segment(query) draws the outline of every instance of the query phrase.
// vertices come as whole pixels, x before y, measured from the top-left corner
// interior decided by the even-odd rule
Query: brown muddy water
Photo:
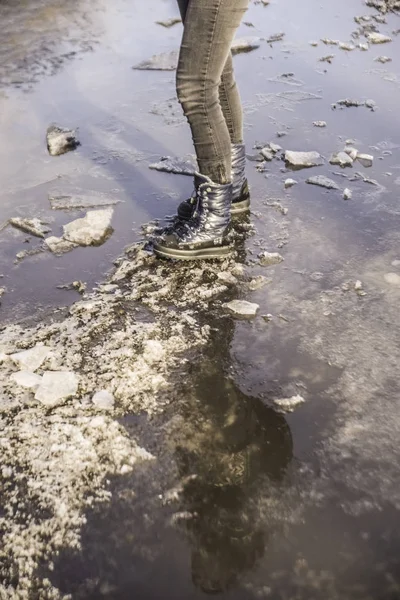
[[[201,316],[213,333],[205,352],[194,355],[182,396],[160,416],[130,415],[121,418],[122,426],[157,458],[131,474],[110,478],[111,500],[86,513],[79,551],[65,547],[50,564],[38,562],[37,577],[58,589],[62,598],[157,599],[196,599],[212,594],[228,599],[317,600],[400,600],[400,380],[400,120],[400,56],[399,15],[390,12],[373,24],[393,41],[349,51],[321,42],[321,37],[358,45],[356,15],[383,15],[360,0],[272,1],[268,6],[253,1],[238,35],[266,38],[284,31],[284,39],[234,58],[245,110],[245,133],[249,154],[256,142],[276,142],[286,150],[316,150],[327,159],[323,167],[290,172],[279,159],[266,164],[264,173],[257,172],[255,162],[248,161],[255,232],[246,241],[242,259],[250,276],[265,275],[269,283],[256,291],[242,291],[242,298],[260,304],[259,316],[251,322],[237,321],[214,312]],[[127,244],[142,238],[141,224],[174,213],[177,202],[191,192],[190,178],[151,171],[148,165],[165,155],[182,156],[192,153],[189,131],[174,96],[174,73],[132,70],[132,66],[154,54],[178,48],[181,25],[166,29],[154,22],[176,16],[175,0],[25,1],[0,2],[0,136],[1,222],[17,216],[42,218],[60,236],[62,225],[85,213],[50,210],[49,194],[101,194],[120,201],[114,208],[113,235],[101,247],[79,248],[59,258],[40,250],[41,240],[6,226],[0,233],[0,271],[5,291],[0,309],[3,323],[34,318],[77,300],[78,294],[57,288],[74,280],[86,281],[89,289],[101,282]],[[47,155],[45,131],[51,122],[79,129],[80,148],[56,159]],[[327,160],[350,139],[357,150],[374,156],[373,167],[335,168]],[[278,414],[273,408],[273,398],[301,394],[307,401],[292,414]],[[276,267],[260,267],[256,256],[261,250],[280,251],[285,261]],[[333,178],[341,189],[331,191],[304,183],[306,178],[318,173]],[[375,101],[374,110],[364,106],[332,109],[332,104],[344,98]],[[29,598],[51,598],[47,583],[31,592]],[[16,253],[36,248],[41,251],[18,261]],[[284,180],[292,176],[298,183],[285,191]],[[343,188],[351,188],[352,200],[343,200]],[[384,64],[374,59],[385,55],[393,60]],[[324,128],[314,127],[313,121],[327,121]]]

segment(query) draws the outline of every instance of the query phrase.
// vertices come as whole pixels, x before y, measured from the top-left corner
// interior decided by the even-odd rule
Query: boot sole
[[[155,244],[153,248],[156,255],[165,258],[169,258],[181,260],[190,260],[213,259],[222,259],[231,255],[234,250],[232,246],[226,246],[211,248],[207,248],[196,250],[182,250],[167,248],[161,245]]]
[[[247,212],[250,210],[250,198],[248,198],[240,202],[232,203],[231,208],[231,215],[233,216]]]

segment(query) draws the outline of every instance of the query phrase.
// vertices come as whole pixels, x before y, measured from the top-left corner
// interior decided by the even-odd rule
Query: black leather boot
[[[219,258],[224,258],[230,255],[233,249],[227,238],[229,231],[233,184],[216,184],[207,177],[196,173],[197,186],[196,197],[196,203],[188,220],[180,220],[171,228],[167,228],[153,244],[154,250],[157,255],[163,257],[187,260]]]
[[[246,160],[244,144],[233,144],[232,147],[232,201],[231,212],[232,216],[238,215],[248,212],[250,205],[250,195],[247,180],[245,176],[245,168]],[[178,217],[183,220],[188,220],[192,216],[196,202],[196,192],[194,196],[182,202],[178,207]],[[195,175],[195,189],[196,191],[199,183]]]

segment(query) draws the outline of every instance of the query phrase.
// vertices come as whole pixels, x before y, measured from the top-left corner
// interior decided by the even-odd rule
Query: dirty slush
[[[394,0],[253,1],[232,50],[244,105],[249,180],[252,188],[252,215],[235,223],[235,256],[220,263],[177,264],[156,260],[144,240],[191,190],[194,165],[190,136],[174,94],[174,73],[181,32],[175,0],[96,2],[89,0],[17,0],[0,4],[0,131],[1,224],[0,237],[1,306],[0,357],[0,599],[36,600],[198,598],[211,594],[238,600],[397,600],[400,596],[400,418],[398,413],[400,348],[400,211],[398,202],[400,142],[399,107],[400,1]]]

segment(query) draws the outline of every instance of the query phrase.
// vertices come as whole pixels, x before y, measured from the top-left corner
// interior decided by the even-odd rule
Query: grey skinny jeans
[[[240,144],[243,140],[243,121],[241,101],[234,77],[231,50],[231,46],[237,29],[249,4],[249,0],[177,0],[184,25],[184,29],[179,58],[176,83],[178,100],[190,125],[200,173],[209,177],[213,182],[223,184],[231,182],[231,143]]]

